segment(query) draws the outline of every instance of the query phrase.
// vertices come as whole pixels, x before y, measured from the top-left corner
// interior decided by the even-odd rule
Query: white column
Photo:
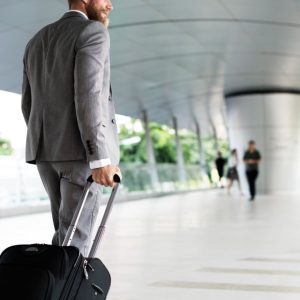
[[[202,174],[206,174],[205,160],[205,156],[204,149],[201,137],[201,131],[200,126],[198,121],[195,121],[196,131],[198,145],[199,153],[199,160],[200,170]]]
[[[216,128],[213,122],[212,121],[211,119],[211,124],[213,132],[214,144],[216,153],[220,152],[219,151],[219,145],[217,133]]]
[[[146,141],[147,161],[148,162],[151,180],[151,183],[154,190],[159,190],[160,188],[159,178],[158,175],[156,163],[153,146],[152,139],[151,139],[149,123],[148,116],[146,111],[143,111],[143,116],[144,126]]]
[[[178,131],[177,118],[175,117],[173,117],[173,124],[175,132],[176,148],[177,161],[178,173],[178,178],[180,182],[185,182],[187,181],[184,163],[184,159],[179,136]]]
[[[228,114],[229,136],[231,148],[237,148],[241,162],[239,167],[240,173],[243,177],[243,185],[245,190],[246,186],[244,165],[242,161],[243,154],[247,147],[247,144],[250,139],[254,139],[262,155],[262,161],[260,167],[260,175],[258,179],[258,188],[260,192],[270,193],[287,192],[300,192],[300,186],[299,182],[300,174],[300,120],[299,116],[300,110],[300,95],[290,94],[261,94],[242,96],[228,97],[226,101]]]
[[[210,98],[209,96],[206,100],[206,105],[208,117],[209,122],[212,130],[214,142],[214,145],[216,153],[217,154],[219,150],[219,146],[218,141],[217,131],[215,125],[213,121],[212,112],[213,108],[212,110]]]

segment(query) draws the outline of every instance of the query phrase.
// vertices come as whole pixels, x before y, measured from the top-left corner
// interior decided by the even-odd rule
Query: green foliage
[[[119,138],[121,142],[120,148],[121,156],[121,163],[146,163],[147,161],[146,143],[144,131],[138,131],[134,129],[140,121],[132,119],[132,123],[129,125],[123,125],[120,127]],[[153,145],[156,162],[161,164],[164,163],[176,164],[176,155],[175,136],[174,131],[167,126],[156,123],[150,123],[151,136]],[[180,130],[179,133],[185,164],[191,165],[199,164],[199,152],[197,138],[195,134],[186,130]],[[209,169],[213,167],[216,156],[215,143],[213,137],[203,138],[203,143],[206,163]],[[226,158],[228,154],[228,144],[227,140],[218,140],[220,150]],[[141,142],[128,145],[122,144],[122,141],[134,137],[139,137]]]
[[[156,162],[159,163],[176,163],[176,152],[174,136],[171,131],[167,126],[163,126],[156,123],[152,123],[150,124],[151,136],[154,150]]]
[[[198,144],[196,134],[193,133],[186,130],[180,130],[179,132],[180,140],[184,158],[185,163],[191,165],[195,164],[199,164],[200,157]]]
[[[215,165],[215,161],[217,156],[216,146],[215,145],[215,141],[213,137],[207,137],[203,139],[203,144],[205,151],[205,160],[207,165],[211,167]],[[229,154],[228,145],[228,141],[223,139],[220,139],[218,140],[219,150],[222,154],[224,158],[227,158]]]
[[[9,140],[0,138],[0,155],[10,155],[14,152],[13,151],[11,144]]]
[[[139,121],[132,119],[132,121],[131,126],[124,125],[120,126],[119,139],[121,143],[120,147],[121,163],[135,163],[133,162],[146,163],[147,161],[147,156],[145,143],[144,132],[139,132],[135,130],[134,129],[134,124]],[[139,143],[127,145],[122,144],[122,141],[126,140],[133,137],[138,137],[142,140]]]

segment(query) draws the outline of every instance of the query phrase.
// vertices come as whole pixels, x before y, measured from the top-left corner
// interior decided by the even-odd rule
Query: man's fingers
[[[96,183],[101,185],[108,186],[108,184],[106,178],[103,176],[99,176],[99,174],[97,173],[93,173],[92,176],[95,183],[96,181]]]
[[[97,178],[96,181],[97,183],[102,185],[106,187],[110,186],[111,187],[112,187],[114,183],[113,178],[112,176],[106,175],[107,176],[102,176]]]
[[[121,180],[121,172],[119,168],[114,166],[110,166],[112,165],[106,167],[95,169],[92,172],[92,176],[94,181],[99,184],[106,186],[114,187],[115,184],[114,179],[114,175],[117,174],[120,178]]]
[[[115,170],[115,175],[116,173],[119,177],[121,181],[122,180],[122,176],[121,171],[119,167],[116,167]]]

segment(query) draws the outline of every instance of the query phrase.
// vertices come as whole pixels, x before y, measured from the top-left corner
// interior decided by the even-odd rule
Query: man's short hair
[[[249,143],[249,145],[254,145],[255,143],[255,141],[254,140],[250,140]]]

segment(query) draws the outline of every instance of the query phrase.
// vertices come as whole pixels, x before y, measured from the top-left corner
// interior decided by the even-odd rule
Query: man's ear
[[[87,4],[89,3],[89,0],[80,0],[82,3]]]

